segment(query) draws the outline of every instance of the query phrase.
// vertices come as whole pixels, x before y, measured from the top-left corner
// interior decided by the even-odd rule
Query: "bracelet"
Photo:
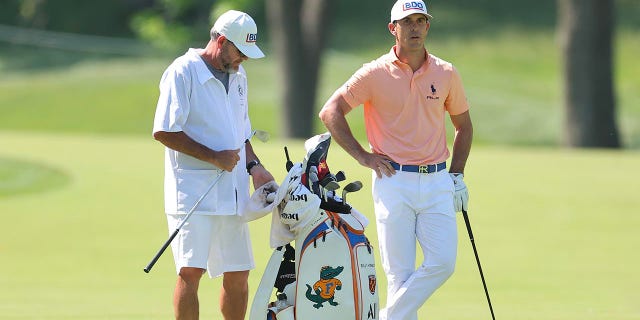
[[[249,174],[250,174],[251,169],[255,166],[260,164],[259,160],[253,160],[248,163],[247,162],[246,169]]]

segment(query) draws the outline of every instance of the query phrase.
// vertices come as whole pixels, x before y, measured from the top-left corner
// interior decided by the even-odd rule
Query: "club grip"
[[[286,162],[286,168],[287,172],[290,171],[293,166],[293,164],[291,160],[290,159],[287,147],[285,145],[284,149],[287,161]]]
[[[143,269],[145,273],[149,273],[155,264],[167,248],[178,233],[180,229],[178,227],[163,245],[146,267]]]

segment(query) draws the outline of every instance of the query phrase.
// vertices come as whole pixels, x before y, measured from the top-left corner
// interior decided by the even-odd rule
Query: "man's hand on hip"
[[[468,211],[468,202],[469,196],[468,191],[466,185],[463,180],[464,175],[460,173],[450,173],[450,176],[453,181],[455,187],[453,200],[454,202],[454,208],[457,213],[463,210]]]

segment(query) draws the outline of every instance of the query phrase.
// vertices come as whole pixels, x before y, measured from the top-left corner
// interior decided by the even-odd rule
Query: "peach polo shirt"
[[[452,64],[428,53],[425,63],[414,73],[409,65],[399,61],[393,47],[390,52],[371,62],[364,65],[339,89],[342,96],[352,109],[363,104],[367,137],[373,152],[387,155],[397,163],[419,165],[440,163],[447,160],[450,154],[447,147],[445,121],[445,112],[456,115],[466,112],[469,108],[460,76]]]

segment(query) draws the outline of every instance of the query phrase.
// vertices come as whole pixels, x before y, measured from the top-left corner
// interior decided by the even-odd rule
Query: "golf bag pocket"
[[[364,226],[360,220],[351,214],[339,214],[331,212],[327,212],[335,229],[339,232],[346,241],[351,255],[352,263],[352,270],[354,282],[354,296],[357,303],[357,311],[359,312],[356,319],[378,319],[379,303],[377,280],[375,266],[375,260],[372,247],[369,241],[364,234]]]
[[[204,195],[204,197],[194,210],[194,213],[202,213],[207,214],[216,213],[235,214],[235,201],[219,201],[219,199],[234,199],[233,175],[217,170],[199,170],[175,169],[176,180],[175,190],[170,186],[166,186],[165,194],[176,194],[175,202],[170,203],[166,203],[166,212],[171,213],[188,213],[200,198]],[[219,179],[212,189],[207,192],[210,185],[218,178]]]
[[[268,310],[267,316],[267,320],[295,320],[294,313],[294,306],[290,305],[283,308],[274,307],[270,307]]]
[[[296,240],[297,276],[296,305],[295,311],[296,319],[356,319],[356,310],[357,302],[354,298],[354,279],[351,270],[352,262],[347,243],[344,238],[326,223],[322,223],[312,230],[304,239]]]

